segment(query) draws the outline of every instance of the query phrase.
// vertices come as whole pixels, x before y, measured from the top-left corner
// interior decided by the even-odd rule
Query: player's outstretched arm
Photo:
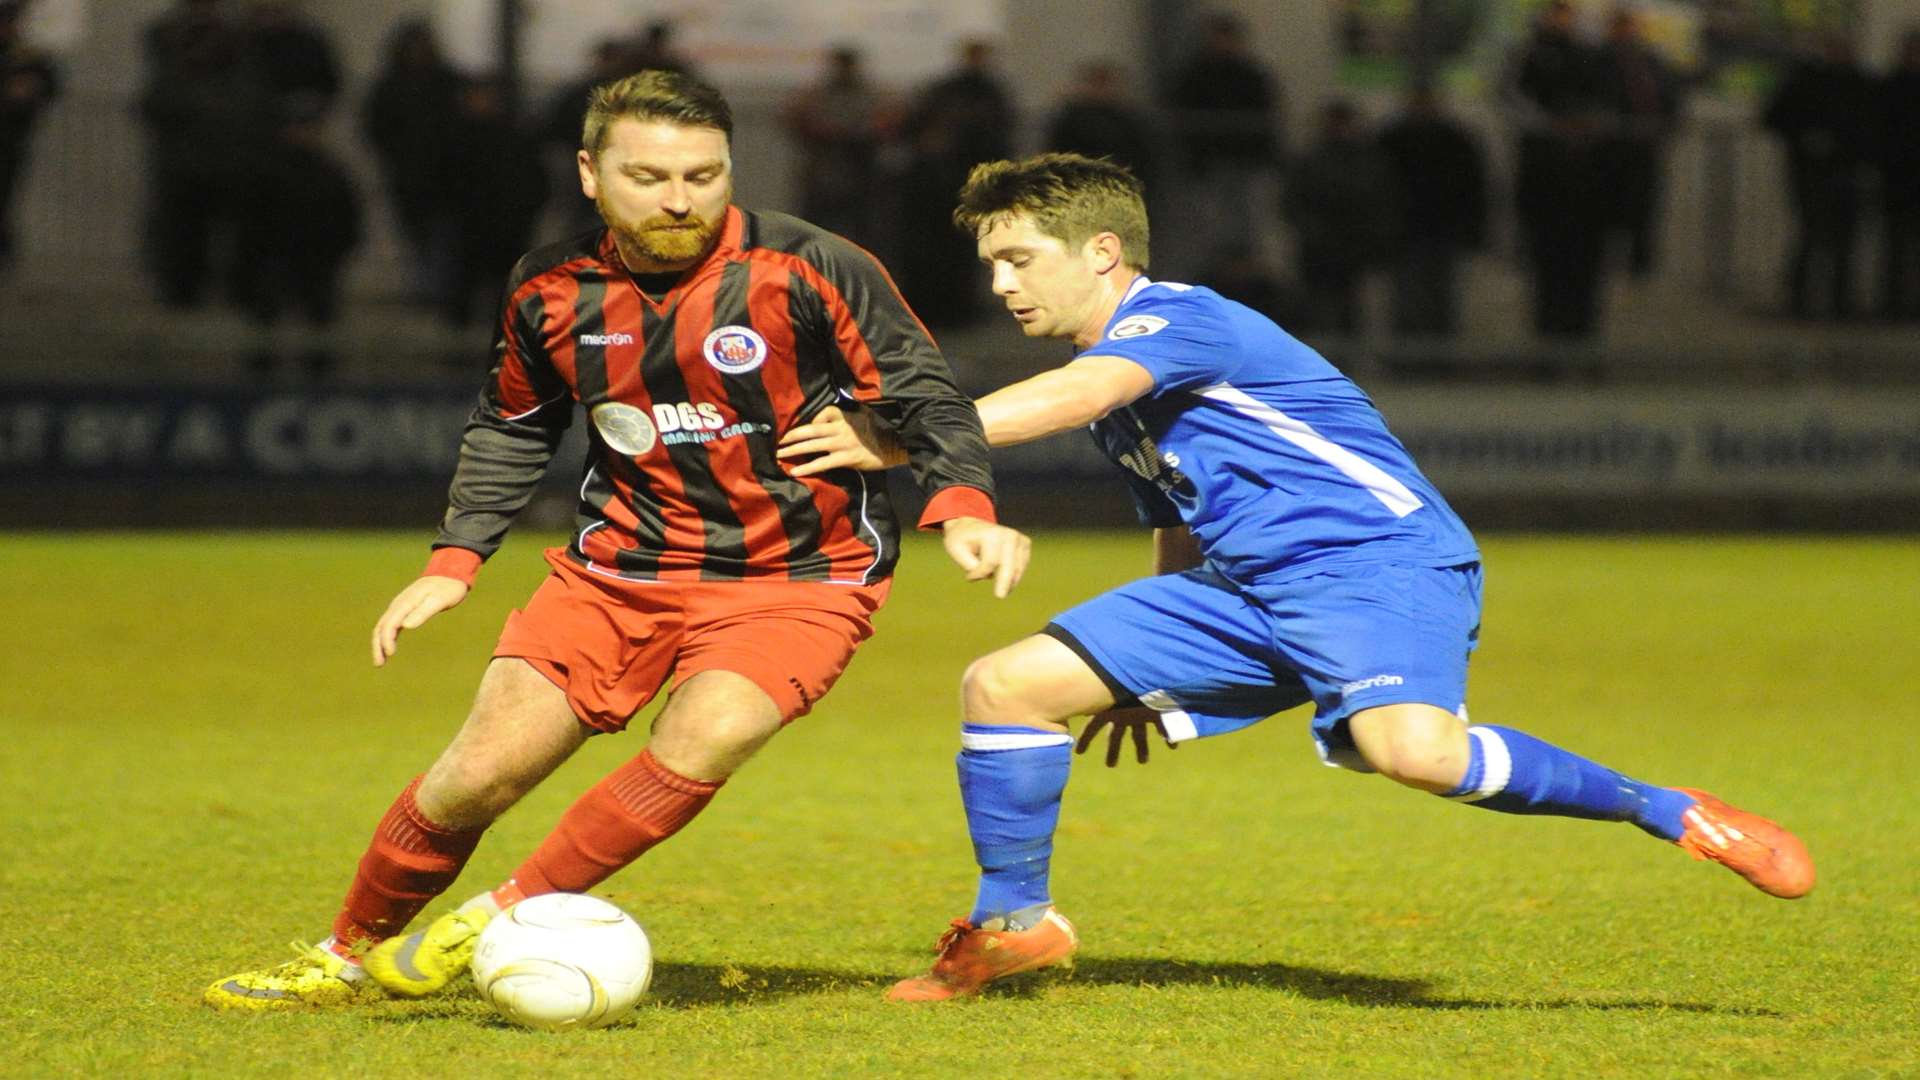
[[[1154,387],[1153,376],[1141,365],[1121,357],[1088,353],[1057,369],[1047,371],[995,391],[975,402],[990,447],[1015,445],[1087,425],[1149,393]]]
[[[392,600],[374,628],[372,638],[372,659],[375,666],[382,666],[396,652],[399,633],[417,628],[439,613],[462,602],[470,589],[465,582],[449,577],[429,575],[414,580]]]
[[[829,405],[805,423],[791,428],[781,439],[775,457],[788,462],[799,461],[789,469],[794,477],[814,475],[838,468],[849,468],[861,471],[877,471],[908,464],[909,455],[898,437],[869,410],[856,408],[849,412]]]
[[[1111,709],[1095,714],[1089,718],[1075,745],[1075,753],[1085,754],[1103,728],[1110,731],[1105,760],[1106,767],[1117,767],[1124,743],[1130,738],[1134,746],[1136,761],[1144,766],[1149,760],[1147,733],[1150,729],[1157,732],[1170,751],[1178,746],[1168,740],[1166,730],[1158,712],[1150,708],[1137,706]]]
[[[1110,356],[1084,356],[1067,365],[990,393],[976,402],[990,446],[1013,445],[1084,425],[1147,393],[1153,387],[1151,375],[1132,361]],[[783,435],[775,457],[792,463],[791,474],[800,478],[840,467],[873,472],[907,464],[909,455],[895,433],[864,408],[846,411],[831,405]]]
[[[995,598],[1005,598],[1023,576],[1030,557],[1031,540],[1019,531],[974,517],[955,517],[942,522],[944,545],[949,555],[965,571],[969,581],[993,579]]]

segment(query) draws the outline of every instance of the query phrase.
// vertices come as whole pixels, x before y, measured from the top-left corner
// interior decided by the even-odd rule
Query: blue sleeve
[[[1187,293],[1164,297],[1145,297],[1127,306],[1126,311],[1108,329],[1102,340],[1081,354],[1114,356],[1137,363],[1151,374],[1155,383],[1155,395],[1207,386],[1230,380],[1237,374],[1243,358],[1234,329],[1220,300]]]

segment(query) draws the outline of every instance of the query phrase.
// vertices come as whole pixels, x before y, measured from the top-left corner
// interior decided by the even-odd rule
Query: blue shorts
[[[1344,567],[1289,581],[1243,588],[1207,567],[1132,582],[1060,614],[1044,631],[1068,645],[1106,682],[1118,701],[1156,708],[1172,741],[1226,733],[1311,701],[1317,706],[1312,729],[1324,761],[1365,771],[1344,722],[1356,711],[1389,704],[1421,703],[1464,714],[1469,654],[1477,644],[1482,576],[1479,564],[1440,568],[1392,563]]]

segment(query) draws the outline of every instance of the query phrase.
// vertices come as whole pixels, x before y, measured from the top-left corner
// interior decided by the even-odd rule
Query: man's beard
[[[630,258],[636,256],[665,269],[683,269],[705,255],[714,245],[724,218],[710,221],[692,213],[678,218],[665,214],[657,214],[637,222],[623,217],[604,197],[596,200],[596,207],[613,234],[622,253]]]

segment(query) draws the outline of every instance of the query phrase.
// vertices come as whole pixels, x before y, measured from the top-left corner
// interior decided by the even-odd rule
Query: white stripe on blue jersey
[[[1403,517],[1424,505],[1408,488],[1377,466],[1327,439],[1310,426],[1260,401],[1226,382],[1199,389],[1200,396],[1219,400],[1255,419],[1277,435],[1327,462],[1368,491],[1397,517]]]
[[[1130,472],[1146,518],[1155,525],[1187,524],[1218,571],[1242,584],[1315,572],[1336,563],[1399,561],[1425,565],[1458,565],[1479,559],[1472,536],[1391,433],[1367,396],[1331,364],[1258,313],[1205,287],[1136,280],[1097,344],[1084,352],[1119,357],[1139,364],[1155,378],[1153,392],[1093,425],[1094,436],[1111,458]]]

